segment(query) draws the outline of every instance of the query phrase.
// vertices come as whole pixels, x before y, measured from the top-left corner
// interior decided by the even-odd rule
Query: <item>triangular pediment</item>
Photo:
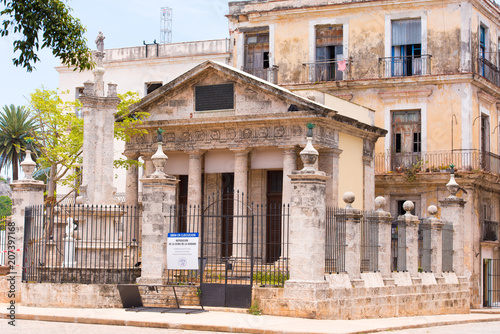
[[[337,111],[293,93],[281,87],[249,74],[235,69],[229,66],[211,61],[206,61],[168,83],[159,88],[142,99],[140,103],[134,105],[131,111],[146,111],[150,113],[150,120],[158,120],[207,117],[215,117],[219,114],[223,116],[247,116],[273,114],[300,111],[305,111],[315,113],[319,115],[336,115]]]

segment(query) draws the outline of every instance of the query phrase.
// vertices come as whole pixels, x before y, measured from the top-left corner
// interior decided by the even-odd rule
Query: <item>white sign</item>
[[[199,233],[168,233],[167,248],[167,269],[175,269],[198,270],[198,247]]]

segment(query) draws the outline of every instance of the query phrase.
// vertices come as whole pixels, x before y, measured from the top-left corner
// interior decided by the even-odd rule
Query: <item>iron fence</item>
[[[200,233],[199,270],[167,270],[167,284],[183,284],[220,283],[225,281],[238,282],[250,280],[253,284],[269,286],[283,286],[285,281],[289,279],[288,256],[289,225],[290,209],[289,205],[277,203],[269,204],[247,204],[246,200],[242,194],[237,193],[227,197],[216,195],[207,198],[204,206],[171,206],[166,218],[168,222],[169,231],[191,233],[196,232]]]
[[[345,272],[346,235],[346,222],[347,218],[345,209],[326,207],[326,226],[325,259],[325,272],[331,274]]]
[[[461,171],[488,171],[496,174],[500,174],[500,156],[492,153],[473,149],[459,149],[451,151],[441,151],[410,153],[379,153],[375,155],[375,172],[379,174],[391,172],[400,172],[407,168],[415,167],[419,172],[445,172],[450,168],[450,164],[454,164],[456,170]]]
[[[379,240],[379,222],[378,215],[376,215],[372,212],[365,212],[361,221],[361,272],[374,272],[378,271],[378,262]]]
[[[423,75],[431,75],[431,55],[413,55],[411,56],[400,56],[379,58],[379,76],[382,78],[397,77],[401,77]]]
[[[391,233],[391,271],[407,271],[406,256],[407,249],[406,242],[406,227],[407,225],[404,216],[399,216],[396,220],[392,222]]]
[[[39,205],[25,208],[25,225],[23,267],[22,281],[27,282],[45,282],[60,283],[64,282],[110,284],[133,283],[140,273],[139,245],[138,241],[140,212],[138,207],[72,205],[52,206]]]
[[[484,276],[486,279],[484,280],[485,288],[485,295],[483,299],[483,306],[488,307],[492,307],[496,308],[500,307],[500,259],[484,259],[485,263],[483,265],[485,269]]]
[[[335,61],[334,60],[328,61],[320,61],[316,62],[302,63],[302,64],[305,69],[304,73],[305,75],[304,82],[318,82],[337,81],[348,80],[350,77],[350,69],[352,64],[351,60],[345,59],[347,60]]]
[[[498,239],[498,228],[499,222],[487,220],[483,220],[481,224],[481,234],[482,236],[481,241],[497,241]]]
[[[442,228],[442,272],[449,272],[453,271],[453,226],[451,223],[445,222]]]

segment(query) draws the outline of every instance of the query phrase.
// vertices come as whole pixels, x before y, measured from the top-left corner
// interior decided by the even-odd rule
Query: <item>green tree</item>
[[[26,144],[25,138],[31,136],[33,134],[37,127],[36,123],[29,111],[23,107],[16,107],[13,105],[8,106],[4,106],[3,111],[0,115],[0,169],[12,167],[13,180],[18,180],[18,170],[19,164],[24,157],[24,152]]]
[[[30,97],[30,106],[39,126],[34,136],[34,141],[40,152],[36,162],[40,165],[39,171],[49,171],[48,180],[47,202],[55,202],[57,183],[76,189],[79,185],[80,176],[78,167],[82,164],[83,130],[83,119],[78,117],[75,113],[75,107],[79,107],[79,102],[63,102],[57,92],[52,90],[37,89]],[[128,93],[117,96],[122,99],[117,112],[120,117],[120,121],[115,123],[115,137],[125,140],[136,133],[140,133],[145,130],[136,129],[136,126],[141,124],[143,119],[150,114],[144,113],[128,117],[128,106],[138,101],[138,94]],[[116,166],[126,167],[134,162],[125,160],[116,161]]]
[[[61,0],[0,0],[0,4],[5,5],[4,9],[0,11],[3,21],[0,27],[0,36],[6,36],[10,33],[20,33],[21,37],[13,42],[14,52],[19,52],[18,57],[13,59],[14,64],[25,68],[29,73],[34,69],[33,65],[40,60],[37,54],[40,48],[51,48],[54,56],[60,58],[63,63],[81,70],[88,70],[94,67],[90,50],[87,46],[87,41],[83,36],[86,30],[79,20],[70,15],[71,9]]]
[[[11,214],[12,201],[11,201],[10,197],[6,196],[0,196],[0,218],[8,216],[12,215]]]

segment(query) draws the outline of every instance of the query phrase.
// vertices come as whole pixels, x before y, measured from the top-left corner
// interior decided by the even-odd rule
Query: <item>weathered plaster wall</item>
[[[342,199],[343,194],[349,191],[354,193],[356,197],[353,207],[357,209],[364,209],[364,190],[363,183],[364,177],[362,155],[363,157],[363,139],[357,138],[340,132],[339,137],[339,148],[343,151],[339,160],[339,199]],[[346,204],[339,200],[339,206],[343,206]]]

